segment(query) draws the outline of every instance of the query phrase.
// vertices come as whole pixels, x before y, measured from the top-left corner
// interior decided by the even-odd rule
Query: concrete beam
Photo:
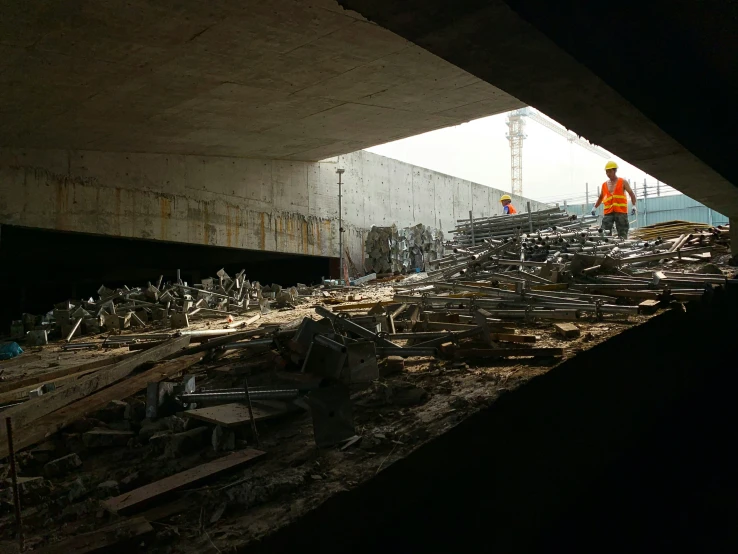
[[[140,152],[314,161],[520,107],[522,102],[329,0],[280,0],[207,3],[185,0],[167,6],[155,0],[117,2],[104,6],[76,2],[62,8],[47,0],[3,3],[0,31],[0,104],[2,111],[0,147]]]
[[[735,34],[736,8],[732,3],[709,1],[705,4],[679,4],[658,1],[644,11],[642,2],[624,1],[614,11],[609,4],[588,2],[547,3],[540,0],[508,0],[445,2],[441,0],[411,0],[400,3],[384,0],[340,0],[341,4],[546,113],[564,125],[715,210],[733,217],[738,216],[738,170],[732,160],[738,144],[731,122],[737,119],[734,99],[738,94],[732,61],[736,56]]]
[[[273,252],[338,257],[337,167],[343,167],[343,220],[348,248],[357,268],[364,262],[364,235],[372,225],[403,227],[421,223],[448,231],[472,209],[480,215],[499,213],[501,191],[363,151],[320,162],[308,162],[212,157],[82,151],[0,149],[0,224],[102,235],[219,246]],[[460,205],[450,200],[454,190],[467,190],[470,200]],[[545,205],[533,201],[533,210]],[[522,206],[527,199],[514,199]]]

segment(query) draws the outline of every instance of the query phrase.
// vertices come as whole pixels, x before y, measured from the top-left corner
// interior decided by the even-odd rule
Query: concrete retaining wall
[[[363,151],[316,163],[219,157],[85,151],[0,149],[0,223],[57,230],[319,256],[338,256],[338,236],[337,167],[344,168],[343,213],[347,244],[355,264],[363,262],[364,233],[373,225],[408,225],[422,223],[450,231],[458,218],[466,218],[471,208],[478,217],[500,213],[499,198],[504,192]],[[531,202],[534,210],[544,207],[541,203]],[[526,201],[516,199],[520,210]]]

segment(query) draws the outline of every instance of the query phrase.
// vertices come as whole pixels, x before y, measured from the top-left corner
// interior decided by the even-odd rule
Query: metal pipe
[[[83,318],[81,317],[76,320],[76,321],[73,327],[65,339],[67,343],[69,343],[79,327],[81,323]]]
[[[246,397],[248,410],[253,434],[256,446],[259,446],[259,435],[257,430],[256,423],[253,412],[252,402],[252,398],[251,394],[249,390],[248,383],[246,378],[244,378],[244,392]]]
[[[24,541],[20,501],[17,478],[17,472],[14,448],[13,440],[12,417],[6,417],[6,430],[8,446],[8,455],[10,463],[10,469],[12,481],[13,497],[19,547],[19,552],[23,552],[24,548]]]
[[[222,348],[226,350],[247,349],[262,346],[271,346],[275,340],[272,338],[266,338],[264,339],[254,339],[249,341],[232,343],[225,344]]]
[[[345,353],[347,350],[346,346],[331,339],[323,335],[315,335],[313,338],[313,342],[339,353]]]
[[[386,339],[346,318],[340,318],[335,314],[322,306],[316,306],[315,309],[316,313],[331,320],[331,322],[340,327],[363,338],[374,341],[380,346],[393,347],[399,346]]]
[[[397,356],[405,357],[412,356],[437,356],[438,352],[436,348],[432,348],[412,346],[410,347],[376,347],[376,355],[380,357]]]
[[[338,189],[339,233],[339,283],[344,277],[343,247],[343,241],[342,234],[343,236],[342,219],[342,174],[344,173],[345,169],[340,168],[336,170],[339,179],[338,184]],[[348,282],[343,284],[348,285]]]
[[[234,401],[241,401],[247,399],[247,392],[243,389],[233,389],[229,391],[185,393],[178,397],[185,403],[208,402],[222,402],[226,403]],[[249,393],[252,400],[266,400],[270,399],[277,400],[289,400],[297,398],[300,394],[299,389],[277,389],[273,390],[266,390],[252,391]]]

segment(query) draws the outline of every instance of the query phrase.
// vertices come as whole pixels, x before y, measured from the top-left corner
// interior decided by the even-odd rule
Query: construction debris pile
[[[238,316],[253,310],[264,315],[274,308],[292,308],[315,293],[316,289],[299,284],[288,289],[276,284],[264,287],[258,282],[251,282],[244,278],[244,269],[232,278],[221,268],[216,277],[203,279],[199,284],[189,285],[180,279],[179,274],[174,282],[164,282],[161,275],[156,285],[149,282],[144,287],[109,289],[103,285],[98,290],[98,298],[79,301],[68,300],[55,305],[53,310],[43,316],[24,314],[22,320],[13,321],[11,327],[11,339],[24,340],[28,346],[37,346],[47,344],[49,337],[60,336],[70,343],[74,337],[98,334],[102,331],[119,331],[133,327],[143,328],[150,324],[180,329],[188,328],[193,318],[217,318],[227,316]],[[87,348],[95,345],[78,343],[67,348]]]
[[[367,270],[380,274],[405,274],[410,272],[425,271],[432,262],[443,256],[444,250],[443,234],[440,230],[421,224],[398,229],[394,225],[390,227],[381,227],[373,226],[368,233],[365,242],[366,261],[365,265]]]
[[[738,286],[734,273],[717,260],[729,245],[726,229],[682,229],[677,236],[658,235],[620,240],[594,229],[542,222],[537,231],[482,238],[478,245],[461,245],[435,260],[427,273],[410,275],[388,287],[378,282],[358,289],[261,286],[223,272],[192,287],[178,279],[134,289],[99,289],[99,300],[59,305],[44,324],[58,330],[58,339],[1,364],[0,408],[10,423],[0,434],[0,460],[15,450],[17,465],[0,465],[0,477],[15,484],[0,495],[0,540],[13,538],[21,520],[31,546],[84,552],[87,544],[121,547],[123,541],[172,546],[172,551],[234,550],[285,522],[285,508],[302,513],[337,491],[369,477],[486,403],[517,379],[524,381],[595,340],[644,320],[659,309],[677,308],[720,287]],[[74,327],[93,330],[97,319],[108,335],[94,344],[108,349],[86,351]],[[14,369],[47,353],[50,360],[79,356],[72,364],[48,363],[36,372],[14,373]],[[231,516],[220,535],[211,532]],[[269,511],[268,502],[287,501]]]

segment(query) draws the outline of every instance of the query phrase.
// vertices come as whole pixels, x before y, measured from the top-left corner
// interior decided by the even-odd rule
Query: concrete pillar
[[[731,254],[736,257],[738,257],[738,217],[731,217],[729,223],[730,221],[730,228],[731,250]]]

